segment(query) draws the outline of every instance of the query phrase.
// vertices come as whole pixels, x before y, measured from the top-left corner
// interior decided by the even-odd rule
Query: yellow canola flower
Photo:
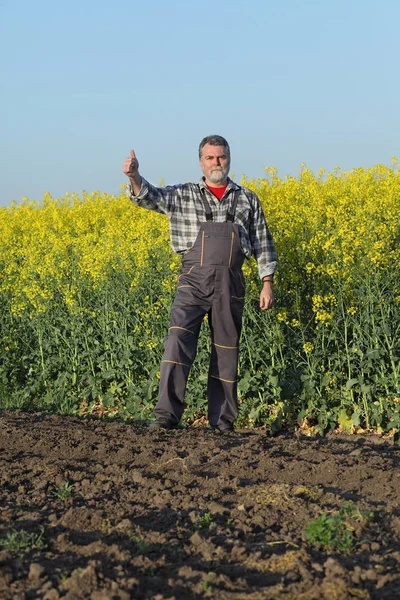
[[[303,349],[307,355],[312,352],[313,352],[314,348],[314,344],[310,342],[307,342],[303,344]]]
[[[277,319],[279,322],[283,322],[287,324],[289,323],[287,311],[286,310],[282,310],[277,313]]]
[[[243,184],[248,186],[259,195],[281,259],[281,269],[285,267],[285,277],[281,277],[283,287],[286,279],[289,285],[300,283],[303,273],[312,278],[316,274],[326,279],[328,285],[329,279],[346,281],[349,285],[363,272],[375,273],[391,266],[394,270],[400,266],[399,231],[398,216],[400,208],[400,173],[397,167],[397,160],[394,156],[391,166],[378,165],[369,169],[360,168],[342,172],[337,168],[331,174],[320,170],[316,176],[303,164],[300,176],[281,179],[273,169],[266,168],[267,180],[248,180],[243,177]]]
[[[153,272],[164,267],[162,258],[168,261],[168,274],[176,263],[168,244],[168,220],[159,215],[151,214],[132,205],[125,195],[118,197],[94,192],[90,195],[84,192],[81,197],[75,194],[54,200],[47,193],[40,204],[26,199],[21,205],[0,209],[0,224],[3,234],[0,244],[0,294],[5,293],[12,298],[12,311],[16,316],[26,310],[41,311],[56,297],[60,298],[72,309],[79,305],[79,296],[83,288],[99,288],[117,271],[123,272],[130,278],[132,291],[140,284],[151,264]]]

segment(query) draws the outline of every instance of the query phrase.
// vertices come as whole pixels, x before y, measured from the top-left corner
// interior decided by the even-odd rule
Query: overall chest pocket
[[[203,232],[202,239],[202,257],[201,264],[216,265],[230,266],[231,263],[235,237],[233,232],[224,233],[226,232],[209,232],[211,233]]]

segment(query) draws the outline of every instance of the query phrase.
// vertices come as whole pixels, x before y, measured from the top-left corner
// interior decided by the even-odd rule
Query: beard
[[[208,176],[208,180],[213,183],[217,184],[221,183],[226,180],[229,171],[229,167],[225,168],[225,169],[221,167],[214,167],[210,172]]]

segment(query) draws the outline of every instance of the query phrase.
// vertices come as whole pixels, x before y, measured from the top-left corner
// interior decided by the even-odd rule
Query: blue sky
[[[0,206],[5,206],[26,196],[39,201],[46,190],[56,197],[65,193],[97,190],[117,194],[125,178],[120,168],[131,147],[137,152],[141,173],[155,184],[162,178],[169,184],[199,179],[197,144],[205,136],[215,132],[227,138],[232,148],[232,170],[238,180],[243,173],[250,177],[263,177],[265,165],[276,167],[281,176],[298,174],[301,162],[314,170],[390,164],[392,155],[400,155],[400,46],[399,42],[400,4],[397,0],[275,0],[187,0],[183,1],[87,0],[0,0],[1,127],[0,144],[1,175],[0,186]]]

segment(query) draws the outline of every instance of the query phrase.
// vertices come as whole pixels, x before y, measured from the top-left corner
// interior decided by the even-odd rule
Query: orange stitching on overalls
[[[204,229],[202,232],[202,246],[201,255],[200,266],[204,265],[203,264],[204,247],[204,238],[205,234],[204,233]]]
[[[176,364],[182,366],[189,367],[190,369],[190,365],[188,365],[184,363],[179,362],[165,359],[166,360],[162,360],[163,363],[169,363]]]
[[[230,383],[234,383],[238,380],[228,380],[218,377],[211,375],[212,378],[225,382]]]
[[[233,299],[242,300],[244,299],[244,296],[240,297],[236,296],[233,295],[232,297]]]
[[[178,277],[178,282],[179,284],[179,279],[183,276],[185,275],[189,275],[194,267],[196,265],[192,265],[194,266],[190,267],[189,271],[185,272],[186,273],[181,273]]]
[[[228,267],[230,268],[231,264],[233,249],[234,236],[234,232],[232,230],[231,237],[232,235],[231,242],[230,255]]]
[[[194,332],[188,329],[178,326],[172,326],[168,329],[179,329],[192,333],[194,336]]]
[[[221,348],[230,349],[236,349],[239,347],[237,346],[231,346],[221,345],[214,342],[213,341],[213,345],[214,345]]]

